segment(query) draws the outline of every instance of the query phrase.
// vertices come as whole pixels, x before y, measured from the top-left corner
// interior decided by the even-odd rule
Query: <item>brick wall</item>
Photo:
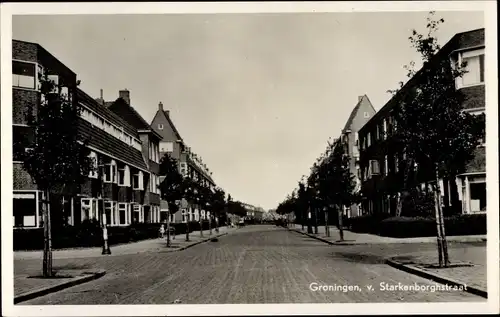
[[[27,118],[28,120],[29,109],[32,109],[34,115],[36,115],[37,107],[39,100],[39,93],[35,91],[22,89],[13,88],[13,100],[12,119],[14,124],[28,124]]]
[[[26,61],[37,62],[37,45],[32,43],[19,42],[14,40],[12,43],[12,58],[15,59]]]
[[[22,163],[14,163],[13,166],[13,189],[16,190],[32,190],[37,188],[28,172],[23,169]]]

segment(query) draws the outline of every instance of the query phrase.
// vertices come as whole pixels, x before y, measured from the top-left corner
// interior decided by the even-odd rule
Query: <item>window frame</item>
[[[38,84],[39,80],[38,79],[39,67],[40,67],[44,68],[36,62],[19,60],[17,59],[12,59],[12,87],[16,88],[23,89],[38,91],[39,89]],[[18,85],[14,85],[14,76],[17,76],[30,77],[32,76],[27,76],[20,74],[15,74],[14,71],[14,63],[23,64],[28,64],[33,66],[33,87],[20,86],[18,83]]]

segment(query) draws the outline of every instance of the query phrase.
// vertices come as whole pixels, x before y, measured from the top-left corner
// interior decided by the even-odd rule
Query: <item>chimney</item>
[[[365,96],[358,96],[358,102],[360,102],[363,98]]]
[[[119,93],[119,97],[123,99],[124,99],[125,102],[129,105],[130,105],[130,92],[125,88],[124,90],[120,90]]]
[[[100,99],[103,100],[104,100],[103,97],[103,89],[100,89]]]
[[[159,111],[163,111],[163,106],[162,102],[159,102],[158,106],[159,110]]]

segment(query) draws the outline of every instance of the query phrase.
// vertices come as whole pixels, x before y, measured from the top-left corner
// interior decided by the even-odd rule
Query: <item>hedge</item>
[[[434,218],[428,217],[389,217],[379,216],[368,216],[363,216],[349,219],[350,226],[349,230],[360,233],[368,233],[377,234],[381,236],[401,238],[418,237],[431,237],[436,236],[436,222]],[[458,215],[445,218],[445,230],[446,236],[473,235],[486,234],[486,214],[471,214],[467,215]]]
[[[103,245],[102,233],[102,229],[97,223],[85,222],[78,226],[57,227],[52,229],[52,245],[53,249],[57,249],[87,247],[99,247]],[[119,227],[108,227],[108,241],[110,245],[126,243],[149,239],[157,238],[159,234],[160,223],[137,223],[129,226]],[[15,251],[20,250],[42,250],[44,237],[42,228],[34,229],[14,229],[13,242],[13,247]],[[175,229],[175,234],[186,234],[186,223],[172,223],[171,227]],[[190,233],[200,230],[200,222],[194,221],[189,223]],[[209,230],[209,225],[208,221],[203,221],[203,230]],[[215,224],[212,222],[212,228],[215,229]]]

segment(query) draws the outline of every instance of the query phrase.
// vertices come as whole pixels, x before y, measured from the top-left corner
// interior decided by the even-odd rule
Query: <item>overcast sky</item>
[[[107,101],[117,99],[119,89],[130,89],[132,106],[150,123],[161,100],[170,113],[175,125],[184,139],[203,159],[213,173],[216,182],[236,199],[268,209],[276,207],[296,186],[302,175],[307,174],[314,161],[324,151],[328,137],[337,137],[359,96],[366,93],[378,111],[391,97],[386,91],[398,87],[397,83],[406,79],[403,65],[418,58],[407,41],[412,28],[424,30],[427,13],[402,13],[356,13],[184,15],[117,15],[13,16],[13,38],[39,43],[78,75],[83,90],[97,98],[101,88]],[[456,33],[484,27],[483,12],[437,12],[436,16],[446,19],[438,34],[442,45]]]

